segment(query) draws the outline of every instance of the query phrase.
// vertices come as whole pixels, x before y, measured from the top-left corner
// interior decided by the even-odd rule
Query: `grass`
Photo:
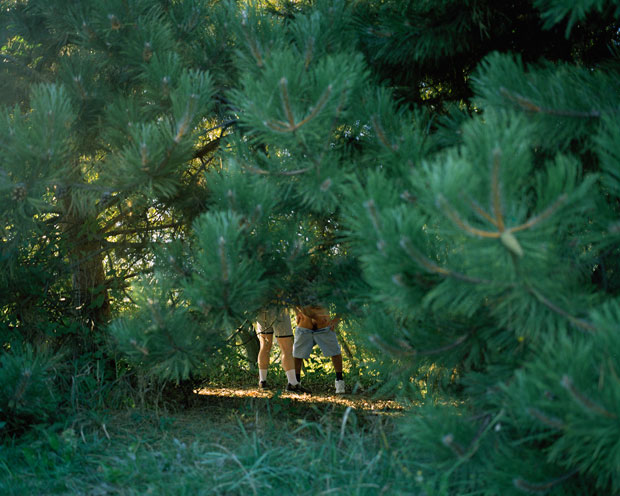
[[[364,393],[333,397],[331,375],[321,378],[318,374],[310,382],[317,394],[311,396],[290,394],[282,391],[259,391],[248,378],[242,384],[212,385],[194,397],[191,407],[163,412],[136,409],[110,412],[89,412],[63,424],[37,428],[18,440],[0,446],[0,494],[7,495],[146,495],[264,495],[273,493],[303,495],[337,495],[422,494],[415,475],[416,467],[401,460],[398,431],[394,425],[403,408],[393,402],[374,400]]]

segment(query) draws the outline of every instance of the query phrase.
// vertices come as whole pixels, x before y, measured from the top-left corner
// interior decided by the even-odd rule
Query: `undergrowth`
[[[276,395],[272,398],[252,399],[207,399],[191,409],[160,415],[147,411],[129,410],[76,418],[70,423],[37,428],[18,440],[4,443],[0,449],[0,493],[7,495],[39,494],[140,495],[148,494],[201,495],[296,494],[301,495],[336,494],[357,495],[402,494],[423,495],[423,480],[417,466],[400,455],[401,445],[393,417],[377,414],[367,414],[335,405],[300,405],[290,399]]]

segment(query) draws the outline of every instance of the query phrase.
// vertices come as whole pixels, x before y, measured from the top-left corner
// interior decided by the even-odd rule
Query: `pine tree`
[[[4,352],[11,353],[10,363],[21,366],[21,375],[4,367],[1,414],[12,425],[20,422],[12,416],[28,416],[45,397],[37,385],[50,383],[42,368],[32,364],[47,362],[48,351],[76,361],[75,369],[95,370],[87,364],[95,359],[115,371],[113,341],[106,327],[115,316],[134,307],[135,294],[130,294],[131,280],[152,277],[156,246],[185,239],[197,214],[203,211],[207,195],[202,173],[216,164],[214,153],[235,119],[215,96],[237,76],[229,65],[225,24],[229,13],[215,2],[155,2],[148,0],[99,2],[67,1],[0,2],[1,43],[0,180],[0,338]],[[50,403],[37,419],[45,420],[44,412],[59,413],[55,403]],[[150,318],[158,318],[157,305],[150,304]],[[29,346],[44,350],[38,363],[38,352],[28,354]],[[175,316],[175,322],[184,322],[183,316]],[[40,377],[29,377],[38,370]]]
[[[226,54],[217,44],[226,44],[226,35],[214,37],[225,11],[210,9],[210,2],[77,2],[68,0],[55,2],[3,2],[2,97],[5,105],[1,119],[2,153],[0,164],[3,302],[11,309],[4,317],[8,340],[27,333],[30,340],[44,341],[73,335],[80,346],[91,350],[114,313],[126,300],[127,281],[151,270],[153,253],[150,245],[184,237],[196,213],[201,211],[206,195],[201,173],[210,166],[221,135],[230,125],[214,97],[217,86],[225,84]]]
[[[385,387],[397,387],[404,397],[425,403],[402,420],[403,456],[420,468],[416,483],[437,494],[617,494],[620,489],[619,376],[620,281],[618,277],[620,160],[619,3],[612,0],[535,0],[531,2],[398,1],[370,2],[319,0],[312,2],[129,2],[100,6],[93,2],[10,5],[9,12],[24,23],[3,49],[7,70],[21,78],[42,77],[27,95],[18,86],[4,94],[30,112],[11,106],[2,121],[0,168],[3,203],[3,295],[39,287],[33,272],[70,274],[84,254],[107,253],[109,229],[117,236],[112,266],[122,280],[145,268],[131,295],[140,295],[136,311],[112,324],[108,330],[129,359],[144,370],[173,381],[188,377],[231,332],[252,320],[260,307],[322,301],[351,321],[360,339],[384,366]],[[70,284],[66,276],[36,300],[56,302]],[[11,319],[26,327],[9,295],[5,344],[12,339]],[[199,162],[219,146],[218,168]]]
[[[405,395],[415,394],[415,379],[426,379],[425,414],[413,413],[402,426],[412,460],[419,460],[426,487],[452,494],[520,494],[527,491],[554,494],[615,494],[618,490],[617,365],[618,299],[614,271],[617,256],[616,157],[616,115],[618,111],[617,7],[605,3],[562,8],[559,2],[528,4],[518,26],[493,23],[495,16],[509,23],[507,13],[475,2],[454,27],[451,16],[463,2],[395,3],[386,2],[375,12],[348,10],[343,3],[316,2],[312,10],[295,16],[279,29],[254,12],[243,15],[240,22],[246,44],[237,61],[243,75],[229,99],[240,112],[239,127],[248,138],[234,145],[227,157],[229,174],[222,177],[202,228],[213,230],[221,246],[229,246],[227,231],[217,227],[215,210],[241,215],[248,256],[268,260],[274,272],[257,273],[252,286],[264,282],[275,291],[284,288],[289,300],[312,297],[327,300],[354,320],[378,355],[393,357]],[[329,225],[329,249],[322,254],[323,281],[308,274],[293,286],[296,265],[311,267],[323,240],[305,234],[302,252],[288,252],[298,239],[297,231],[277,233],[289,241],[282,250],[270,250],[268,222],[288,212]],[[220,250],[220,279],[248,259]],[[353,43],[369,55],[373,48],[368,33],[387,43],[372,59],[359,59],[350,51]],[[279,196],[257,194],[247,203],[248,193],[268,188],[271,183]],[[411,26],[435,26],[437,30],[419,29],[413,44]],[[538,50],[537,33],[544,33],[544,50]],[[455,67],[450,65],[465,51],[468,57]],[[228,282],[240,289],[246,281]]]

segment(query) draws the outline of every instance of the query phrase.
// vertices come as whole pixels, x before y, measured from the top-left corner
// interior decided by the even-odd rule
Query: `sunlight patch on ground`
[[[205,387],[196,391],[199,395],[235,398],[248,398],[258,399],[260,398],[271,399],[279,392],[281,398],[289,398],[297,402],[316,404],[335,404],[372,413],[395,413],[404,411],[404,407],[393,400],[377,399],[368,398],[367,396],[353,394],[335,395],[321,393],[315,394],[299,394],[278,390],[261,390],[255,387]]]

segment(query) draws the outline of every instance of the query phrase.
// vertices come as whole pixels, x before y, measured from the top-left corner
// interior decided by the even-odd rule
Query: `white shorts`
[[[257,334],[274,334],[276,338],[293,337],[293,331],[289,312],[282,308],[268,308],[260,311],[256,323],[256,330]]]

